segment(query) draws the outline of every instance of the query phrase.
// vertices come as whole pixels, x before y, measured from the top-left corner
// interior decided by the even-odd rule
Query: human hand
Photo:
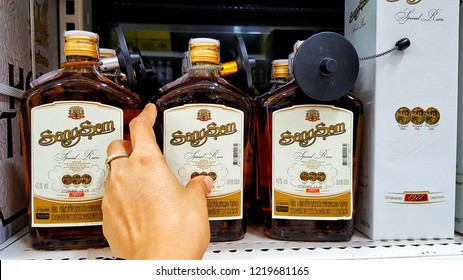
[[[148,104],[142,112],[130,122],[131,141],[123,140],[116,140],[110,143],[107,149],[107,154],[126,153],[131,156],[116,159],[110,162],[111,169],[106,181],[106,188],[102,203],[103,219],[103,232],[115,257],[126,259],[201,259],[209,245],[210,233],[206,197],[212,187],[212,178],[205,176],[199,176],[192,179],[184,188],[179,182],[168,166],[156,142],[153,127],[157,114],[155,104]]]

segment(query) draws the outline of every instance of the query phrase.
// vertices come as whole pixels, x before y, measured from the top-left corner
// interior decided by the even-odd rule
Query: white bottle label
[[[272,191],[273,195],[272,218],[295,219],[327,220],[352,219],[352,186],[353,124],[353,113],[345,109],[323,105],[301,105],[279,110],[273,113],[272,158]]]
[[[31,167],[32,209],[33,213],[32,226],[39,227],[52,227],[101,225],[102,218],[101,207],[101,202],[104,192],[106,176],[108,172],[105,163],[107,147],[111,141],[123,138],[123,111],[118,108],[94,102],[78,101],[61,101],[35,107],[31,111]]]
[[[164,138],[163,149],[166,160],[170,168],[184,187],[191,178],[200,175],[208,175],[214,180],[213,187],[208,199],[209,220],[221,220],[242,219],[243,195],[243,165],[244,113],[239,110],[221,105],[205,104],[190,104],[169,109],[164,112]]]

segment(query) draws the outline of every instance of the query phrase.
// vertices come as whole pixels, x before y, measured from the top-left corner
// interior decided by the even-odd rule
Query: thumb
[[[197,191],[203,195],[206,196],[210,193],[211,190],[213,185],[213,181],[211,177],[207,176],[197,176],[189,181],[186,187],[188,189]]]

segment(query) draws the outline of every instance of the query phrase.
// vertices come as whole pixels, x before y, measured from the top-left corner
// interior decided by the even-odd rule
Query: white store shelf
[[[385,258],[432,259],[463,259],[463,235],[456,233],[453,239],[384,240],[374,241],[356,231],[351,241],[345,242],[295,242],[275,240],[269,238],[264,235],[262,225],[250,225],[244,239],[232,242],[211,243],[205,255],[203,260],[229,260],[298,259],[340,260],[345,259],[381,259]],[[10,259],[25,260],[32,259],[43,260],[48,259],[61,260],[65,259],[76,260],[87,260],[110,259],[114,258],[109,248],[81,250],[41,251],[31,248],[27,229],[23,229],[0,246],[0,259]]]

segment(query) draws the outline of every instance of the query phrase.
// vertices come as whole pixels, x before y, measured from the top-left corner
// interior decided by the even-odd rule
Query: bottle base
[[[51,239],[42,239],[38,240],[32,240],[32,246],[34,249],[51,251],[56,250],[74,250],[96,248],[94,249],[102,248],[110,246],[105,239],[81,239],[83,240],[77,239],[68,239],[70,240],[65,239],[61,240]]]
[[[210,226],[211,230],[210,235],[210,242],[215,242],[234,241],[238,240],[243,239],[246,233],[247,223],[241,219],[239,220],[234,220],[210,221]]]
[[[272,220],[271,226],[264,226],[264,232],[267,237],[274,239],[290,241],[321,242],[335,242],[350,241],[354,232],[354,228],[351,220],[349,221],[332,221],[294,220],[290,222],[283,220]]]
[[[270,238],[279,240],[292,241],[316,242],[337,242],[350,241],[352,236],[353,235],[346,235],[342,233],[341,234],[329,232],[295,232],[281,231],[275,230],[271,231],[265,231],[265,235]]]
[[[32,240],[31,244],[34,249],[41,250],[72,250],[109,247],[109,245],[102,232],[102,226],[89,226],[87,227],[79,227],[57,228],[45,228],[29,227],[29,234]]]
[[[231,232],[229,233],[211,233],[210,243],[211,242],[218,242],[235,241],[243,239],[245,235],[245,233],[243,232],[237,233]]]

